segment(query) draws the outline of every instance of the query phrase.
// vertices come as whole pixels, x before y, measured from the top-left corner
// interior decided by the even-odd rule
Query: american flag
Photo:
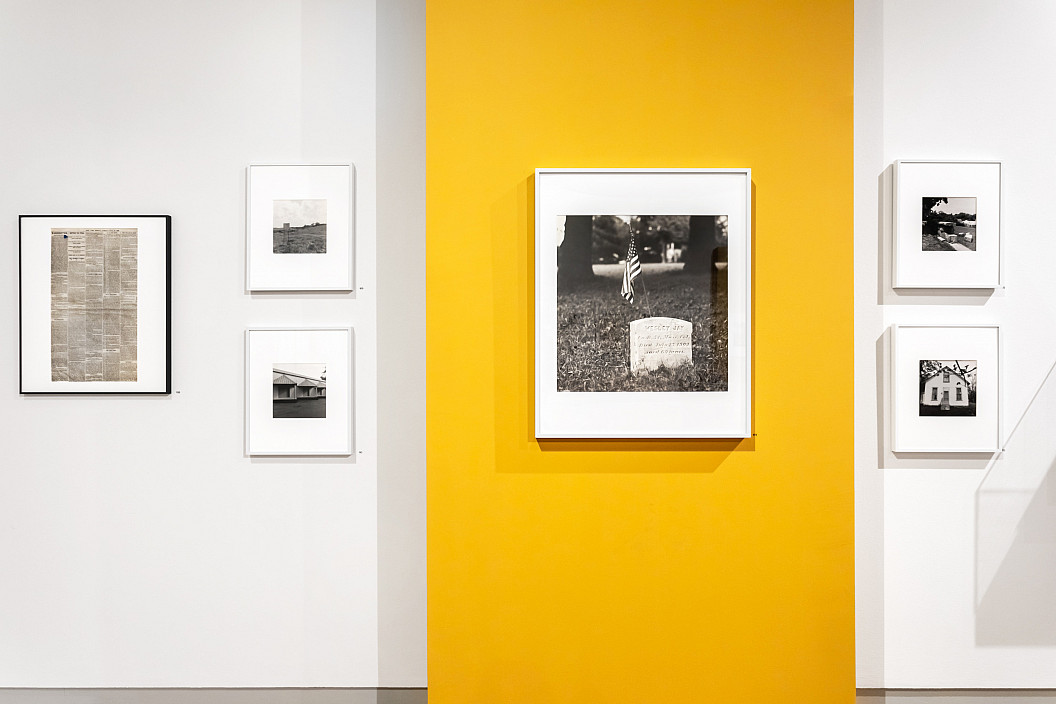
[[[630,303],[634,303],[634,290],[633,283],[636,278],[640,277],[641,273],[641,266],[634,238],[633,230],[632,232],[625,263],[625,268],[622,282],[621,295]]]

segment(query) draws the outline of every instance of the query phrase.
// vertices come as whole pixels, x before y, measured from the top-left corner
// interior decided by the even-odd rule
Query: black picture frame
[[[19,215],[19,393],[25,395],[116,394],[171,395],[171,215]],[[89,279],[99,278],[89,286]]]

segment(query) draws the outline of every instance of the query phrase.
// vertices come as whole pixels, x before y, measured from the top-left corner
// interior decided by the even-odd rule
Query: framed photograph
[[[967,452],[994,453],[1000,450],[1000,339],[998,326],[931,326],[897,325],[893,327],[893,448],[895,452]]]
[[[251,328],[246,331],[246,454],[251,455],[350,455],[353,451],[352,416],[353,373],[352,328]]]
[[[536,280],[536,438],[741,438],[751,436],[750,299],[751,172],[746,168],[730,169],[537,169],[535,174]]]
[[[171,390],[170,311],[170,252],[171,218],[167,215],[22,215],[19,219],[19,266],[20,394],[126,393],[141,394],[169,394]]]
[[[898,288],[995,288],[1001,286],[1001,162],[955,162],[902,160],[895,163],[894,194],[894,226],[893,287]]]
[[[304,165],[261,165],[250,165],[247,170],[247,289],[251,291],[351,291],[354,286],[354,167],[348,164]]]

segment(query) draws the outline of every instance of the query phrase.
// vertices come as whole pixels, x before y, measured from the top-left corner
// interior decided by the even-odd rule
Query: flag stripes
[[[634,303],[634,280],[641,275],[641,266],[634,238],[634,233],[632,231],[626,259],[621,290],[621,294],[627,302]]]

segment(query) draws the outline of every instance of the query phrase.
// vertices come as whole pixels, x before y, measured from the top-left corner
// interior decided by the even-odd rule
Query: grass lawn
[[[279,254],[284,253],[326,253],[326,224],[295,228],[291,228],[288,240],[283,228],[273,228],[273,253]]]
[[[935,235],[925,233],[922,236],[922,251],[956,251],[952,246],[943,240],[938,239]]]
[[[938,406],[934,406],[919,404],[919,416],[959,416],[964,417],[968,416],[972,417],[976,416],[976,402],[970,402],[968,406],[952,406],[947,410],[943,410]]]
[[[273,400],[273,418],[326,418],[326,396],[312,398],[304,398],[293,401],[287,400]]]
[[[643,275],[635,283],[635,302],[629,305],[620,295],[623,265],[594,265],[595,278],[571,290],[559,289],[557,305],[557,386],[559,391],[727,391],[728,375],[728,312],[726,290],[721,290],[715,302],[711,302],[709,276],[685,274],[681,263],[671,264],[643,264]],[[630,374],[629,323],[645,317],[671,317],[692,322],[692,364]]]

